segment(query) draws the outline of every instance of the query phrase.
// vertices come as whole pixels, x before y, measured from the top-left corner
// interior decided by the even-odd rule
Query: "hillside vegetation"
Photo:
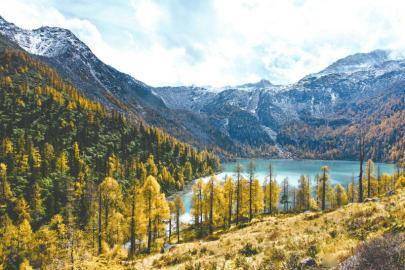
[[[303,259],[314,259],[319,268],[326,268],[337,267],[343,261],[357,252],[357,248],[360,244],[390,233],[394,234],[397,239],[404,239],[405,207],[405,189],[400,189],[396,194],[364,203],[352,203],[341,208],[330,212],[307,212],[299,214],[279,214],[272,216],[259,217],[244,226],[233,227],[228,231],[219,231],[206,240],[179,244],[174,247],[166,254],[159,254],[139,260],[135,265],[135,269],[299,269]],[[405,262],[405,249],[403,240],[398,248],[400,255],[397,259],[397,266]],[[378,257],[390,251],[387,250],[377,250],[374,255]],[[388,269],[382,265],[373,269]],[[384,257],[379,259],[385,261]]]
[[[168,135],[160,130],[131,119],[127,119],[119,113],[107,110],[102,104],[89,100],[78,90],[47,65],[22,51],[16,45],[0,38],[0,269],[63,269],[75,265],[77,258],[85,260],[84,250],[90,250],[90,255],[103,253],[129,242],[135,247],[135,239],[147,239],[147,244],[137,245],[138,249],[150,251],[156,248],[159,235],[164,234],[165,228],[164,222],[169,214],[169,206],[165,196],[183,188],[186,183],[198,177],[210,174],[219,169],[219,159],[208,151],[200,151]]]

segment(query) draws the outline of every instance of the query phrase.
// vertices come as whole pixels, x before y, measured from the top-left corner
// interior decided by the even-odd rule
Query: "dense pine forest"
[[[115,245],[131,241],[133,247],[135,239],[146,237],[148,241],[145,247],[148,251],[155,246],[155,241],[165,230],[163,222],[169,213],[169,207],[164,195],[182,189],[185,184],[195,178],[213,173],[219,169],[219,160],[207,151],[200,151],[180,142],[159,130],[138,122],[132,121],[117,113],[109,111],[100,104],[89,100],[48,66],[2,40],[0,47],[0,126],[0,185],[1,189],[0,204],[0,269],[27,269],[28,265],[38,268],[62,269],[64,263],[73,262],[78,246],[82,249],[91,248],[96,255]]]

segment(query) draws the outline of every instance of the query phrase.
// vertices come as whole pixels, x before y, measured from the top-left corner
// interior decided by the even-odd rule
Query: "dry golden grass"
[[[296,214],[282,214],[275,216],[265,216],[256,219],[242,229],[234,227],[225,232],[218,231],[212,241],[202,240],[179,244],[166,254],[154,254],[140,258],[132,262],[117,259],[121,256],[111,259],[94,257],[79,269],[183,269],[187,270],[202,269],[291,269],[304,258],[314,258],[319,266],[323,268],[331,268],[336,267],[338,263],[352,255],[356,247],[364,241],[380,236],[394,227],[400,226],[403,231],[405,220],[405,189],[401,189],[394,196],[381,198],[381,202],[370,202],[361,204],[355,203],[327,213],[315,212]]]
[[[247,226],[241,229],[232,228],[229,232],[218,232],[219,239],[214,241],[197,241],[178,245],[171,251],[165,254],[156,254],[136,261],[134,269],[281,269],[291,267],[303,258],[314,257],[320,266],[327,268],[333,268],[344,259],[352,255],[353,251],[361,242],[381,235],[396,224],[404,224],[405,216],[405,190],[401,189],[395,196],[382,198],[381,202],[371,202],[360,204],[354,203],[328,213],[322,213],[316,212],[262,217],[254,220]]]

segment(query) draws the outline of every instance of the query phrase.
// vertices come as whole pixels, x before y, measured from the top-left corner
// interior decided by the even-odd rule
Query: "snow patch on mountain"
[[[91,53],[90,49],[82,42],[69,30],[56,27],[42,27],[32,30],[28,30],[20,28],[0,17],[0,33],[9,38],[25,50],[32,54],[49,57],[53,57],[65,53],[69,48],[73,48],[75,51],[90,55]]]

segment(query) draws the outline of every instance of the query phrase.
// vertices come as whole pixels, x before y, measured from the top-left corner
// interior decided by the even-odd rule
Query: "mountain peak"
[[[84,52],[90,52],[90,49],[73,34],[70,30],[58,27],[43,26],[33,30],[29,30],[23,29],[5,20],[4,18],[0,17],[0,33],[6,36],[6,37],[20,45],[24,49],[30,53],[37,55],[51,57],[62,54],[70,48],[72,48],[77,51]]]
[[[17,26],[12,23],[11,23],[6,20],[1,16],[0,17],[0,28],[3,29],[9,29],[18,28]]]
[[[390,60],[390,51],[386,50],[376,50],[366,53],[357,53],[340,59],[333,63],[320,73],[322,74],[337,73],[350,73],[366,69]]]

